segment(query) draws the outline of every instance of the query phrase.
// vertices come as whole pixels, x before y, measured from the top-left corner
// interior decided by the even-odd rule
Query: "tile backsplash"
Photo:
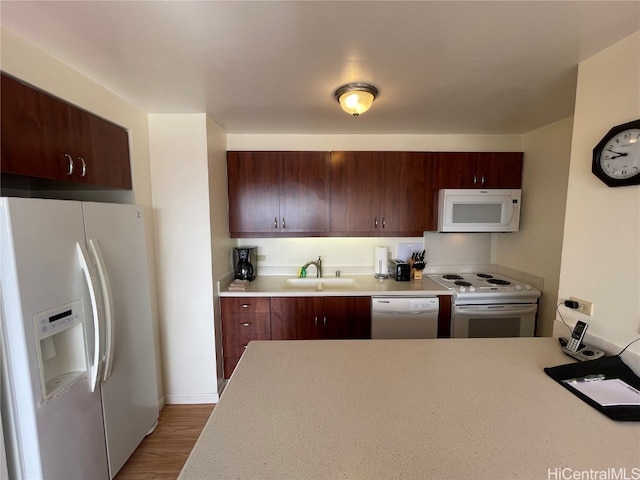
[[[376,246],[388,246],[390,257],[396,258],[398,253],[398,244],[414,244],[423,245],[426,251],[427,273],[431,270],[438,271],[438,266],[460,266],[487,265],[491,263],[491,244],[492,234],[476,233],[463,234],[457,233],[444,234],[440,233],[426,232],[423,237],[355,237],[281,238],[238,239],[238,246],[257,246],[259,275],[289,274],[295,275],[298,267],[310,260],[315,260],[319,254],[322,258],[325,275],[330,275],[338,269],[345,274],[369,274],[374,272],[374,252]],[[232,262],[230,253],[230,267]]]

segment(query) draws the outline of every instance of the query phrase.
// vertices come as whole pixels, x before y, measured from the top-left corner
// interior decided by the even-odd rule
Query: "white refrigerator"
[[[0,271],[1,321],[0,336],[2,379],[1,414],[10,477],[18,479],[96,480],[113,478],[142,440],[156,426],[159,410],[143,215],[140,206],[26,198],[0,198]]]

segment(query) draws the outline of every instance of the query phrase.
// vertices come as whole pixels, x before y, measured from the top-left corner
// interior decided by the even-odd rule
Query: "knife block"
[[[422,278],[422,270],[421,270],[414,268],[415,261],[413,259],[409,259],[408,263],[409,263],[411,271],[411,278],[417,280],[423,279]]]

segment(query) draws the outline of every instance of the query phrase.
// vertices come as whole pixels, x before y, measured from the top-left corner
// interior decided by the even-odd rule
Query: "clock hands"
[[[612,150],[612,148],[605,149],[613,154],[615,154],[615,156],[611,156],[610,159],[614,159],[619,157],[628,156],[628,153],[626,152],[619,152]]]

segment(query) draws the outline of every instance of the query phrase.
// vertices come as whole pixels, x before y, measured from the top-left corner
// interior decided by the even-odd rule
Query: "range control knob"
[[[462,286],[460,286],[459,289],[460,292],[464,292],[466,291],[466,287]]]
[[[472,286],[470,286],[469,288],[469,292],[470,291],[472,292],[476,290],[476,287]]]
[[[522,286],[520,285],[515,285],[515,290],[522,290]]]

